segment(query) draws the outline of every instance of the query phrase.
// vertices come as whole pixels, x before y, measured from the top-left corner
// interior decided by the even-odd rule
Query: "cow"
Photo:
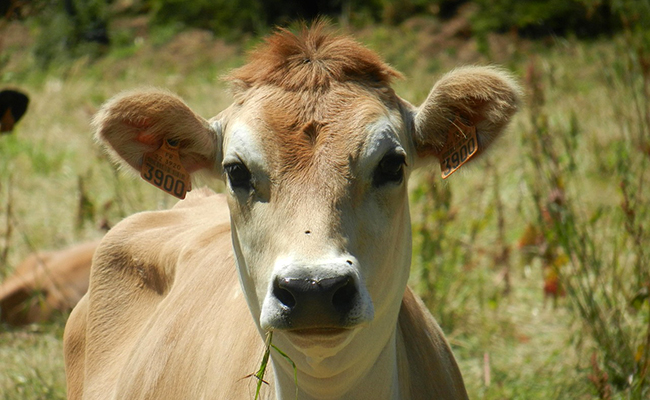
[[[29,97],[25,94],[16,90],[7,89],[0,91],[0,134],[9,133],[14,129],[14,125],[19,121],[26,112],[29,101]]]
[[[36,252],[27,257],[0,286],[0,322],[16,326],[47,321],[57,312],[62,313],[70,311],[78,302],[87,291],[93,254],[100,241],[96,240],[79,244],[60,250]]]
[[[191,193],[170,210],[144,212],[124,219],[107,234],[94,257],[89,291],[71,314],[64,332],[64,349],[69,399],[253,399],[266,364],[262,399],[467,399],[462,376],[442,331],[420,299],[407,287],[412,249],[407,183],[411,172],[439,160],[445,176],[485,151],[504,130],[518,107],[521,89],[509,74],[493,67],[460,67],[439,79],[422,105],[415,107],[395,94],[390,84],[401,75],[351,37],[335,34],[321,22],[293,33],[280,28],[251,53],[249,62],[229,74],[235,102],[209,121],[199,116],[174,94],[154,88],[121,93],[103,105],[95,118],[96,136],[119,162],[140,172],[144,179],[182,198],[189,187],[186,175],[205,170],[226,183],[225,194],[215,194],[204,188]]]

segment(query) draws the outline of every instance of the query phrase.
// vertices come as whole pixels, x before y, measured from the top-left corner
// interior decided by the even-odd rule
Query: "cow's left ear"
[[[516,111],[521,95],[521,90],[515,81],[506,73],[493,67],[465,67],[454,70],[443,77],[436,83],[425,102],[415,110],[413,136],[413,140],[420,163],[437,159],[443,164],[443,178],[445,175],[445,165],[458,167],[459,161],[467,161],[485,150],[503,131]],[[470,142],[474,136],[476,143]]]
[[[95,117],[93,123],[96,129],[96,139],[106,146],[117,161],[129,165],[137,171],[141,171],[144,156],[152,153],[169,143],[173,145],[185,170],[190,173],[200,170],[213,171],[218,168],[218,159],[220,151],[220,125],[217,121],[211,123],[193,112],[180,98],[168,92],[159,90],[139,90],[118,95],[105,103]]]

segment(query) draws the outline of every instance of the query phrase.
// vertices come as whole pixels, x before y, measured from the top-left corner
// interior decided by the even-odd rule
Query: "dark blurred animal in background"
[[[34,253],[27,257],[0,286],[0,322],[16,326],[47,321],[58,312],[65,312],[71,310],[78,302],[88,289],[90,270],[94,253],[99,241],[90,241],[61,250]]]
[[[27,95],[16,90],[8,90],[0,91],[0,133],[7,133],[12,131],[15,125],[22,117],[26,112],[29,101],[29,99]]]

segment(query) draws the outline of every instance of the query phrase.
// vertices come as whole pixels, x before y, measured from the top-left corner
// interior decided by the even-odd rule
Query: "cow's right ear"
[[[96,129],[96,137],[109,151],[118,162],[127,164],[137,171],[141,171],[144,155],[157,151],[165,142],[177,144],[180,161],[187,172],[191,173],[199,170],[218,171],[221,149],[221,125],[217,120],[211,123],[196,114],[178,97],[168,92],[157,90],[139,90],[118,95],[104,104],[93,120],[93,124]]]

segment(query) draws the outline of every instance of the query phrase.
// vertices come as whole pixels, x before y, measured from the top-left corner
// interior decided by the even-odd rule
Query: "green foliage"
[[[179,24],[185,26],[210,30],[218,35],[228,37],[241,32],[262,32],[266,22],[263,14],[262,3],[258,0],[240,0],[236,1],[224,0],[202,0],[189,2],[181,0],[151,0],[150,4],[154,24],[161,25]]]
[[[3,160],[0,163],[0,172],[3,177],[8,176],[13,169],[18,166],[23,167],[22,173],[27,174],[48,177],[55,173],[59,172],[65,160],[70,155],[65,152],[55,152],[43,142],[38,142],[28,141],[13,135],[4,136],[0,145],[0,156]]]
[[[376,20],[391,24],[398,24],[414,16],[421,15],[438,15],[443,18],[448,18],[453,16],[460,5],[467,2],[467,0],[373,0],[375,1],[356,2],[354,6],[372,8],[376,10],[381,10],[381,12],[376,12]]]
[[[564,119],[570,121],[566,127],[558,126],[549,113],[545,79],[538,64],[531,61],[526,79],[530,91],[531,129],[524,137],[529,163],[528,185],[537,216],[536,224],[542,235],[538,255],[544,265],[558,277],[561,288],[555,295],[566,294],[577,319],[594,345],[589,347],[593,355],[589,378],[597,395],[604,399],[618,393],[633,399],[645,399],[650,392],[650,298],[647,294],[650,287],[650,202],[650,188],[647,177],[650,173],[650,90],[650,77],[646,63],[650,58],[650,48],[639,44],[644,40],[629,30],[625,36],[630,45],[617,47],[613,60],[602,59],[604,76],[618,131],[611,132],[606,145],[591,137],[591,146],[598,148],[595,157],[609,160],[609,182],[619,188],[617,204],[601,204],[595,208],[586,208],[581,197],[587,189],[578,167],[577,156],[588,138],[574,113]]]
[[[437,17],[444,19],[453,17],[462,5],[474,5],[469,14],[473,32],[482,37],[493,31],[516,31],[521,35],[536,36],[575,34],[582,37],[616,32],[624,25],[634,25],[642,29],[642,21],[647,21],[650,16],[646,2],[629,0],[427,0],[324,0],[306,3],[301,1],[221,0],[201,0],[189,2],[178,0],[143,0],[127,9],[136,14],[149,13],[151,23],[155,28],[151,37],[155,42],[164,43],[175,34],[188,27],[208,30],[221,37],[235,39],[244,34],[263,34],[276,25],[285,26],[295,20],[311,20],[320,15],[348,22],[355,26],[364,26],[378,22],[397,25],[415,16]],[[109,38],[107,30],[111,19],[125,16],[118,6],[110,6],[103,0],[69,0],[58,2],[44,0],[39,3],[34,26],[40,33],[34,51],[38,64],[44,68],[60,61],[86,56],[93,59],[105,53]],[[123,32],[111,32],[112,45],[127,55],[134,53],[133,38]]]
[[[38,24],[41,31],[34,49],[34,55],[39,65],[44,68],[57,61],[69,55],[69,49],[67,43],[68,38],[72,36],[73,27],[67,16],[63,13],[50,8],[46,10],[40,15]]]
[[[106,9],[106,2],[102,0],[68,0],[64,2],[46,2],[42,10],[35,18],[35,27],[39,32],[34,49],[34,54],[39,67],[46,68],[55,63],[72,59],[85,55],[96,57],[103,53],[108,42],[106,27],[107,14]]]
[[[469,286],[460,269],[469,265],[472,260],[473,240],[478,232],[486,227],[480,220],[476,222],[468,240],[460,240],[455,229],[456,216],[452,206],[452,194],[451,187],[444,183],[436,182],[439,178],[438,174],[431,173],[426,175],[425,181],[414,190],[412,201],[417,214],[413,224],[414,238],[414,268],[412,280],[416,283],[417,292],[421,294],[425,303],[432,311],[440,323],[447,330],[452,331],[463,322],[459,316],[462,312],[462,307],[474,293],[468,293],[463,289]]]
[[[0,380],[0,398],[10,400],[40,399],[57,400],[66,398],[65,377],[62,360],[60,356],[62,350],[63,318],[52,323],[17,330],[4,326],[0,326]]]
[[[473,16],[473,28],[477,33],[482,34],[493,31],[506,31],[515,30],[520,34],[531,36],[564,35],[570,33],[585,37],[606,33],[611,33],[619,27],[619,22],[612,14],[611,8],[606,3],[598,4],[588,7],[583,0],[532,0],[528,1],[506,0],[474,0],[479,7],[479,11]]]

